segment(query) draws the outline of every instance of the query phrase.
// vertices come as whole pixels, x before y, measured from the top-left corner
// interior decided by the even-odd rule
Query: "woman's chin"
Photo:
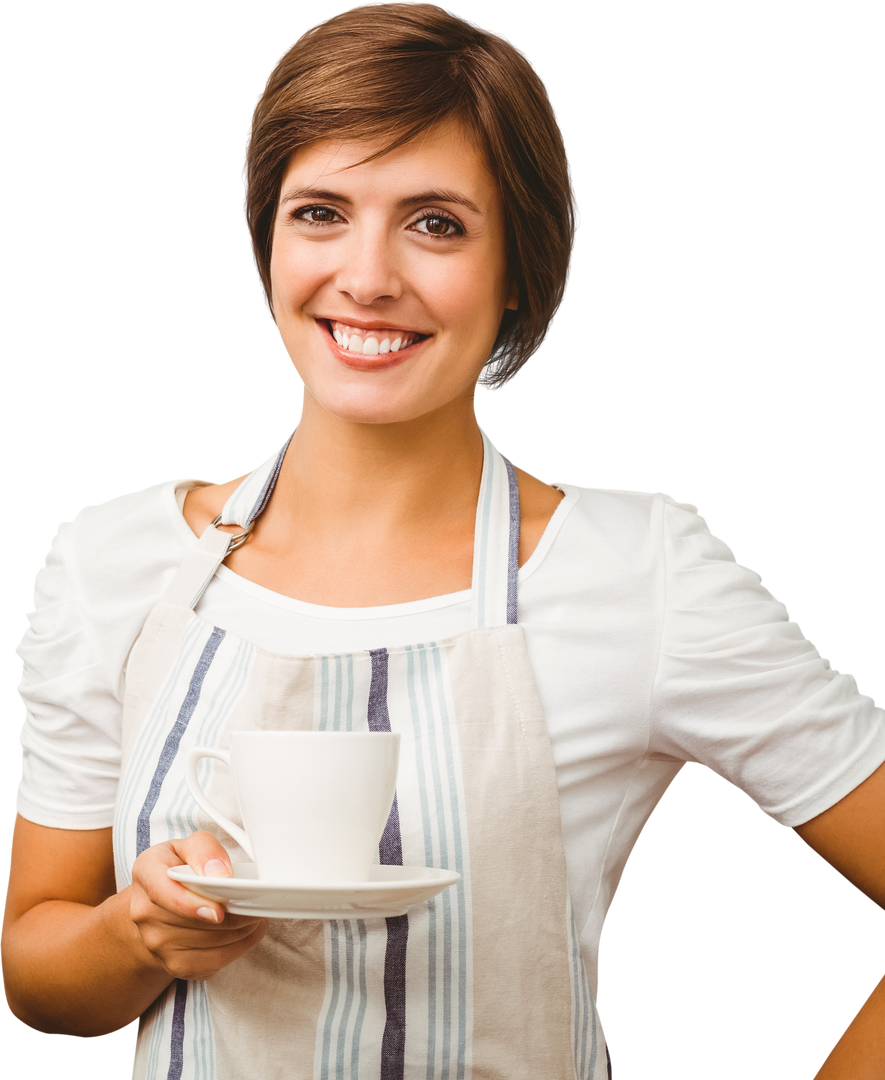
[[[323,412],[345,422],[356,424],[387,424],[396,423],[407,417],[400,405],[389,400],[382,400],[378,394],[354,393],[318,392],[305,388],[305,408],[309,407],[307,398],[311,396]]]
[[[306,387],[305,392],[305,407],[307,408],[308,397],[312,398],[324,412],[346,423],[369,425],[392,425],[413,421],[445,407],[452,401],[441,400],[445,395],[433,395],[432,401],[424,394],[394,394],[377,389],[370,390],[366,388],[318,392]]]

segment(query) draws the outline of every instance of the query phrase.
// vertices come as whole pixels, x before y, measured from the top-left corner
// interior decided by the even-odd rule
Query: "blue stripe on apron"
[[[159,798],[163,783],[178,752],[181,741],[198,703],[205,678],[226,632],[215,626],[204,647],[189,684],[188,690],[175,722],[168,734],[163,747],[143,805],[137,820],[136,833],[136,856],[140,854],[150,846],[150,818]],[[169,1068],[166,1080],[180,1080],[183,1069],[183,1053],[188,984],[186,980],[177,979],[172,1021]]]
[[[358,1005],[352,1034],[350,1064],[350,1080],[360,1080],[360,1066],[359,1053],[362,1030],[368,1002],[367,981],[367,932],[364,920],[330,920],[330,942],[332,985],[332,994],[323,1031],[320,1071],[319,1075],[324,1078],[334,1077],[338,1080],[347,1080],[345,1073],[347,1028],[354,1001],[358,998]],[[344,982],[345,988],[344,1009],[339,1017],[338,1005],[341,994],[341,939],[343,933],[345,944]],[[337,1034],[334,1051],[336,1065],[330,1068],[333,1052],[333,1031],[337,1021]]]
[[[351,1015],[355,1015],[353,1026],[349,1064],[349,1080],[360,1080],[360,1047],[362,1031],[368,1005],[367,974],[367,932],[363,920],[329,920],[329,939],[331,994],[322,1033],[319,1076],[326,1078],[334,1076],[338,1080],[348,1080],[345,1070],[347,1061],[347,1033]],[[354,731],[355,672],[352,654],[319,657],[319,700],[318,731]]]
[[[465,872],[460,805],[439,646],[431,643],[405,647],[409,706],[415,738],[414,749],[418,776],[428,778],[419,788],[425,864]],[[465,886],[464,882],[427,902],[428,927],[427,1052],[427,1080],[440,1076],[444,1080],[464,1080],[466,1073],[467,1019],[467,951]],[[437,863],[434,859],[434,838],[440,849]],[[435,817],[431,813],[430,796],[434,798]]]
[[[170,730],[163,747],[142,808],[138,817],[136,831],[136,857],[150,846],[150,816],[158,801],[163,782],[177,754],[181,740],[199,700],[205,677],[221,643],[225,636],[225,630],[215,627],[207,641],[190,681],[189,687],[175,723]]]
[[[506,620],[508,625],[517,624],[518,553],[520,532],[520,508],[518,482],[514,466],[504,457],[508,480],[509,506],[508,567],[507,580]]]
[[[172,1027],[170,1053],[170,1064],[166,1080],[180,1080],[183,1069],[183,1050],[188,984],[186,980],[178,979],[176,983],[176,988],[172,1022]]]
[[[408,937],[408,915],[386,919],[388,937],[385,957],[384,982],[386,1021],[382,1039],[380,1080],[400,1080],[404,1079],[406,960]],[[370,650],[372,671],[368,702],[368,726],[370,731],[390,732],[391,728],[387,701],[388,679],[388,653],[386,649]],[[397,799],[395,795],[390,814],[379,845],[380,862],[385,865],[402,865],[402,848]]]
[[[243,527],[251,525],[265,509],[276,484],[292,435],[290,437],[280,451],[273,467]]]

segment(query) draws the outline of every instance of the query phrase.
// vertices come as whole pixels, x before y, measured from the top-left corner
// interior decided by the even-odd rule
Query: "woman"
[[[815,656],[753,576],[734,565],[692,512],[660,498],[553,489],[511,468],[479,434],[471,401],[477,377],[508,378],[538,345],[562,293],[572,224],[564,154],[543,90],[518,53],[435,9],[392,6],[348,13],[308,34],[279,65],[257,110],[250,153],[248,210],[259,268],[281,335],[306,386],[304,413],[289,448],[247,478],[226,485],[156,490],[85,513],[61,538],[48,570],[46,610],[61,609],[74,579],[89,608],[84,636],[101,638],[128,698],[121,716],[102,713],[114,693],[94,682],[78,691],[98,705],[61,770],[36,716],[26,734],[30,771],[23,790],[6,943],[9,994],[18,1014],[37,1027],[88,1034],[112,1029],[145,1012],[138,1075],[274,1074],[298,1061],[304,1075],[449,1074],[606,1076],[606,1052],[590,994],[600,925],[633,838],[683,760],[703,760],[726,773],[875,897],[885,751],[881,715]],[[206,873],[230,873],[230,856],[214,836],[189,829],[193,809],[180,801],[181,750],[250,723],[293,723],[281,700],[310,726],[385,722],[413,737],[395,834],[381,855],[413,862],[423,851],[465,873],[458,896],[384,925],[271,922],[229,916],[167,879],[165,869],[186,861]],[[821,1076],[876,1074],[882,1001],[875,998]],[[72,845],[70,820],[45,795],[63,775],[83,820],[117,805],[115,892],[110,828],[89,829]],[[417,748],[438,739],[447,756],[436,771],[419,763]],[[50,631],[59,658],[74,630],[60,623]],[[46,700],[48,689],[32,680],[31,701]],[[245,541],[229,553],[225,525]],[[98,783],[95,762],[119,765]]]

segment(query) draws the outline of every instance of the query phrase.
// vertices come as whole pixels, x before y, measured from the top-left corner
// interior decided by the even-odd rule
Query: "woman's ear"
[[[509,288],[505,305],[505,309],[513,310],[517,310],[519,305],[519,287],[517,281],[511,281]]]

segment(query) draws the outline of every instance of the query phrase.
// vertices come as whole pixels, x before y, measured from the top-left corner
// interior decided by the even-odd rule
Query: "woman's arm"
[[[133,885],[116,894],[110,829],[81,831],[47,828],[18,817],[14,836],[9,890],[3,933],[3,964],[7,998],[13,1013],[30,1026],[49,1032],[89,1036],[115,1031],[140,1015],[175,978],[208,978],[257,944],[266,933],[266,920],[226,914],[221,906],[197,896],[167,876],[166,868],[186,862],[202,873],[211,860],[222,861],[208,872],[222,875],[231,873],[228,855],[209,833],[196,833],[186,839],[159,844],[145,851],[133,865]]]
[[[854,884],[881,906],[885,908],[885,764],[861,785],[829,809],[796,829],[803,839]],[[880,1080],[885,1073],[885,978],[874,991],[818,1073],[817,1080]]]
[[[880,1080],[885,1072],[885,979],[882,979],[828,1058],[815,1080]]]

